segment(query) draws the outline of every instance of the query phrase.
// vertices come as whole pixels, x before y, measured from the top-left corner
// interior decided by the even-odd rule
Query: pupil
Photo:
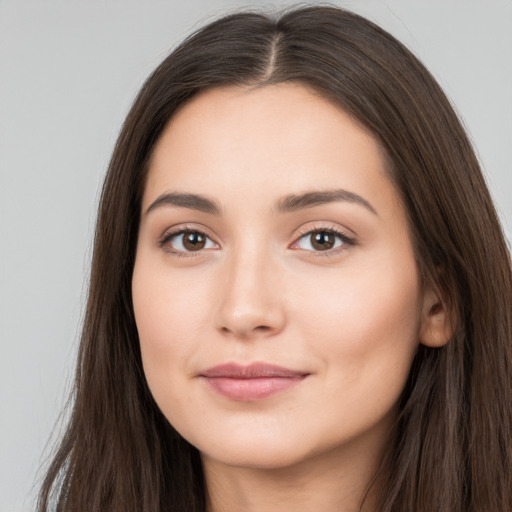
[[[312,245],[317,249],[322,250],[326,250],[332,248],[334,244],[334,237],[331,233],[327,232],[318,232],[313,235],[313,241]]]
[[[204,247],[205,243],[205,237],[196,232],[192,232],[184,237],[184,245],[187,249],[194,250],[198,250]]]

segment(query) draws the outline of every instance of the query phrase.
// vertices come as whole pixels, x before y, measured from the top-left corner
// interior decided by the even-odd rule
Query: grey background
[[[94,218],[100,186],[118,130],[135,94],[147,75],[188,32],[214,17],[236,7],[251,6],[280,7],[293,2],[246,2],[232,0],[146,1],[0,1],[0,512],[32,511],[38,468],[51,450],[50,434],[59,435],[55,425],[70,388],[81,317],[85,300]],[[381,25],[410,47],[436,76],[456,106],[476,146],[510,241],[512,224],[512,0],[361,0],[332,2],[358,11]]]

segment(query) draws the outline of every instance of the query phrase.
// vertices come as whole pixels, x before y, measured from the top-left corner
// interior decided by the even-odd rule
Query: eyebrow
[[[365,199],[359,195],[352,192],[341,189],[333,189],[335,190],[315,191],[311,191],[300,194],[292,194],[279,199],[275,205],[274,210],[278,213],[287,213],[299,210],[330,203],[343,201],[356,204],[362,206],[375,215],[378,215],[374,207]],[[145,213],[147,214],[157,208],[164,206],[174,206],[191,209],[218,216],[222,215],[222,207],[214,200],[201,195],[188,193],[171,192],[162,194],[149,206]]]
[[[280,199],[275,206],[278,213],[286,213],[296,211],[302,209],[329,203],[343,201],[357,204],[364,207],[372,213],[378,215],[374,207],[365,199],[359,195],[343,189],[333,189],[335,190],[317,191],[306,192],[302,194],[292,194]]]
[[[222,210],[219,204],[215,201],[204,196],[195,194],[171,192],[163,194],[156,199],[146,210],[146,214],[159,207],[166,206],[174,206],[196,210],[207,213],[219,216],[222,214]]]

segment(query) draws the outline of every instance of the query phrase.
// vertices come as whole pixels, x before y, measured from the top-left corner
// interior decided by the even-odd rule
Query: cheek
[[[383,258],[382,264],[360,265],[357,269],[347,268],[317,277],[314,284],[303,281],[293,295],[301,298],[297,304],[296,316],[307,339],[318,341],[311,346],[325,360],[325,364],[343,376],[345,383],[364,382],[373,383],[380,379],[391,382],[394,378],[397,389],[405,383],[414,353],[418,344],[421,314],[421,299],[419,282],[413,260],[394,264]]]
[[[215,281],[204,272],[194,273],[182,269],[174,272],[166,265],[146,265],[141,257],[136,263],[132,283],[133,302],[145,377],[154,399],[167,420],[183,435],[195,432],[197,417],[204,413],[196,387],[191,385],[197,368],[198,354],[208,360],[210,351],[215,351],[214,344],[205,343],[205,339],[211,341],[212,321],[211,305],[215,303]]]
[[[189,360],[195,350],[194,340],[198,339],[204,321],[206,308],[212,303],[211,292],[203,279],[188,279],[186,272],[179,273],[165,272],[157,265],[145,265],[141,257],[135,266],[132,284],[132,291],[134,310],[139,337],[143,364],[147,381],[156,397],[160,390],[173,390],[185,368],[183,363]]]
[[[342,340],[347,347],[356,350],[374,349],[385,343],[398,344],[414,338],[418,331],[419,323],[419,304],[416,288],[405,283],[389,282],[387,275],[382,279],[378,276],[374,279],[371,275],[367,275],[365,280],[359,281],[352,286],[346,281],[344,286],[333,289],[329,299],[318,299],[310,303],[310,307],[314,309],[318,322],[329,335],[325,339],[331,339],[339,347],[337,340]]]

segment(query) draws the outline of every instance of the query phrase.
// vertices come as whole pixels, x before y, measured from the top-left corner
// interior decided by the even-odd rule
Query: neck
[[[361,457],[354,457],[344,451],[333,450],[329,454],[315,457],[285,468],[255,468],[230,466],[203,456],[203,464],[207,486],[207,512],[277,512],[292,510],[296,512],[374,512],[378,482],[373,483],[380,459],[379,454],[374,452],[371,460],[361,461]]]

